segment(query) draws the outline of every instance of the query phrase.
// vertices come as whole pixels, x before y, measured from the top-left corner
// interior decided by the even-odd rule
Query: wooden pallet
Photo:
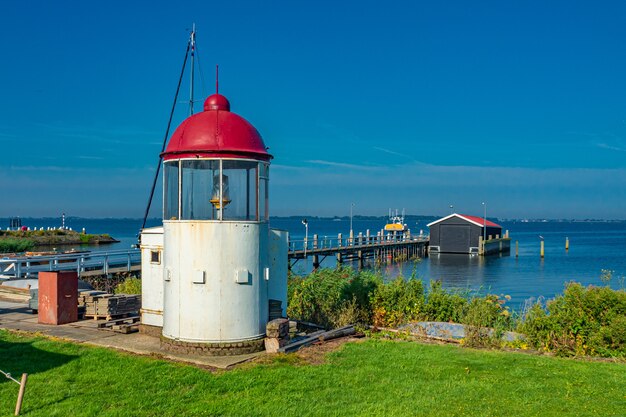
[[[98,328],[100,328],[126,334],[138,331],[138,327],[140,323],[140,316],[132,316],[130,317],[122,318],[110,320],[96,324]]]
[[[111,321],[130,318],[133,317],[137,317],[135,312],[133,313],[118,314],[112,315],[103,315],[85,314],[84,317],[92,319],[96,321],[101,320]]]

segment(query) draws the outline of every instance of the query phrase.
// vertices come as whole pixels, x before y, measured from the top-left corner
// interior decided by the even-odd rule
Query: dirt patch
[[[350,336],[323,342],[319,342],[302,348],[295,352],[291,353],[265,354],[241,366],[252,366],[260,364],[275,364],[279,363],[297,366],[306,365],[320,365],[327,362],[327,354],[341,348],[345,343],[354,342],[360,342],[366,339],[363,337]]]
[[[366,339],[363,337],[344,337],[325,342],[321,342],[303,348],[294,353],[301,359],[301,361],[309,365],[320,365],[326,363],[328,353],[338,350],[346,343],[351,342],[361,342]]]

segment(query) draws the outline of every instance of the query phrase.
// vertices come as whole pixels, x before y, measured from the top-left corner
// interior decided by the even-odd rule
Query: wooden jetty
[[[392,262],[405,260],[417,257],[426,257],[429,237],[424,235],[416,236],[405,234],[400,236],[386,235],[380,232],[375,236],[370,236],[369,231],[364,235],[360,232],[358,236],[343,238],[342,234],[332,238],[313,235],[313,239],[307,239],[296,241],[290,241],[288,254],[289,262],[289,268],[293,267],[299,260],[311,257],[313,261],[313,267],[318,268],[323,260],[329,256],[335,257],[338,264],[349,261],[359,261],[359,266],[363,266],[365,259],[374,259],[381,262]]]

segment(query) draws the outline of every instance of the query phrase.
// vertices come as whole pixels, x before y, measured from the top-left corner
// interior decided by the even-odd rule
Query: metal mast
[[[193,44],[195,47],[195,25],[194,23],[192,34],[188,42],[184,57],[184,59],[175,94],[166,130],[163,141],[161,152],[157,166],[156,172],[153,181],[142,223],[141,230],[145,228],[146,223],[149,213],[155,189],[161,166],[162,154],[165,149],[176,105],[187,61],[193,40]],[[193,107],[193,100],[192,98],[191,103],[192,111]]]
[[[195,64],[194,66],[195,58],[195,22],[192,26],[192,31],[190,37],[191,58],[190,79],[190,94],[189,105],[190,115],[194,115],[194,78]]]

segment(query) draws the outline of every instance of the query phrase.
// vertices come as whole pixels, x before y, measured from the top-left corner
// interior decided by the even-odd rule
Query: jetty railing
[[[40,272],[49,271],[67,271],[72,270],[77,272],[79,276],[105,275],[115,273],[137,271],[141,269],[141,253],[139,249],[132,249],[128,250],[96,251],[37,256],[21,256],[0,258],[0,278],[24,278],[35,276]]]
[[[318,268],[323,260],[330,256],[336,257],[337,265],[347,261],[358,261],[360,266],[364,265],[365,259],[376,259],[391,262],[406,260],[415,257],[427,257],[427,248],[430,236],[421,234],[416,236],[408,234],[387,234],[379,233],[374,236],[360,233],[356,236],[351,236],[344,238],[341,233],[336,237],[313,235],[311,239],[307,236],[303,239],[290,241],[288,250],[289,268],[293,267],[299,260],[313,257],[313,268]]]
[[[330,249],[347,248],[357,246],[377,246],[402,243],[417,242],[429,242],[429,235],[419,235],[415,236],[407,235],[396,236],[392,235],[379,236],[381,235],[372,236],[360,235],[352,237],[344,237],[340,234],[337,236],[323,236],[313,235],[313,237],[289,241],[289,252],[292,253],[306,250],[309,251],[313,250]]]

